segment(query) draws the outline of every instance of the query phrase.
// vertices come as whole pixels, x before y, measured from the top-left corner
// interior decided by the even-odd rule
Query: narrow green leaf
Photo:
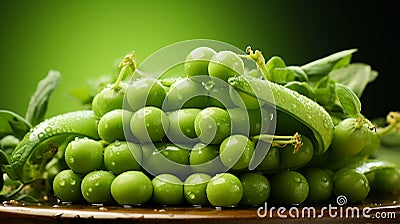
[[[306,73],[310,79],[315,78],[313,79],[318,79],[329,74],[329,72],[333,70],[347,65],[350,63],[351,56],[355,51],[356,53],[357,49],[349,49],[351,50],[346,50],[338,52],[328,56],[311,62],[300,67],[306,72]]]
[[[0,138],[2,138],[7,135],[13,135],[21,140],[23,137],[30,129],[32,127],[31,124],[22,117],[19,115],[11,111],[5,110],[0,110]]]
[[[35,125],[42,121],[44,117],[46,112],[49,99],[51,95],[54,91],[58,85],[61,76],[59,72],[54,70],[50,70],[45,78],[38,83],[37,87],[35,92],[31,98],[29,103],[25,118],[33,125]]]
[[[336,85],[336,93],[339,100],[341,104],[343,109],[349,116],[354,117],[358,116],[361,112],[361,103],[359,99],[355,93],[348,87],[342,84],[338,83]]]

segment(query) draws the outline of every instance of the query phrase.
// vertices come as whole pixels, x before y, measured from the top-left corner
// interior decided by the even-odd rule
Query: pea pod
[[[328,148],[332,141],[334,126],[331,118],[326,110],[314,101],[302,95],[283,86],[268,81],[255,78],[248,76],[236,76],[238,77],[233,77],[228,80],[229,84],[235,88],[254,96],[270,105],[275,106],[278,111],[278,122],[277,127],[279,127],[279,117],[280,113],[288,119],[280,119],[282,121],[292,120],[296,123],[299,123],[299,128],[304,128],[306,132],[311,132],[314,137],[312,140],[314,148],[314,154],[318,155],[324,153]]]
[[[34,180],[41,172],[48,161],[56,154],[58,147],[66,141],[78,136],[84,136],[95,139],[98,139],[97,127],[98,119],[91,110],[82,110],[58,115],[48,119],[40,123],[28,132],[23,138],[11,155],[9,165],[3,165],[4,170],[12,180],[19,180],[23,182],[28,182]]]

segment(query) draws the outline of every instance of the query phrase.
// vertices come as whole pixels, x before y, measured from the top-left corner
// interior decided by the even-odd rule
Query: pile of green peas
[[[97,132],[101,140],[78,137],[69,143],[65,150],[64,158],[68,168],[57,174],[53,181],[54,194],[62,202],[129,205],[191,205],[232,207],[239,206],[258,206],[267,201],[285,205],[300,204],[306,201],[313,202],[328,201],[342,187],[334,185],[334,173],[326,169],[314,167],[306,167],[313,157],[313,145],[307,136],[302,135],[302,145],[296,154],[293,145],[289,144],[283,147],[272,146],[265,157],[255,170],[248,170],[256,147],[270,148],[268,143],[256,140],[252,137],[272,132],[271,128],[274,117],[271,108],[249,95],[231,88],[226,82],[229,77],[240,75],[246,75],[243,61],[236,53],[229,51],[216,51],[208,47],[198,47],[187,55],[184,65],[185,77],[177,80],[168,85],[157,79],[149,77],[142,77],[108,86],[95,96],[92,105],[92,109],[99,119]],[[346,193],[365,195],[370,191],[368,186],[362,184]]]

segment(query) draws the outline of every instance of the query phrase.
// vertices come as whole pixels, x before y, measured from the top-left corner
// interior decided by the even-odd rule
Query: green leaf
[[[9,163],[8,157],[4,151],[0,149],[0,164],[8,165]],[[1,176],[0,178],[2,178]]]
[[[19,115],[11,111],[5,110],[0,110],[0,138],[2,138],[7,135],[13,135],[21,140],[25,134],[30,130],[32,126],[29,122]]]
[[[45,78],[38,83],[36,90],[30,100],[27,112],[25,117],[27,121],[28,121],[33,125],[35,125],[42,121],[44,117],[46,112],[49,99],[51,95],[54,91],[58,85],[61,76],[59,72],[54,70],[50,70]]]
[[[338,83],[336,83],[336,93],[339,100],[345,113],[352,117],[357,117],[361,112],[361,103],[359,99],[355,93],[348,87],[342,84]]]
[[[314,93],[309,84],[305,82],[304,82],[293,81],[286,84],[285,87],[298,92],[299,93],[306,96],[311,99],[314,99]]]
[[[76,99],[83,105],[91,105],[93,99],[95,95],[101,91],[108,84],[113,82],[113,76],[109,75],[104,75],[94,79],[88,79],[85,85],[79,86],[73,88],[68,91],[68,95],[69,95]]]
[[[308,76],[309,79],[317,79],[317,80],[329,74],[329,72],[333,70],[338,68],[343,67],[349,64],[352,54],[358,50],[356,49],[349,49],[351,50],[346,50],[338,52],[328,56],[311,62],[300,67],[305,71],[305,72]]]
[[[346,67],[339,68],[334,70],[329,74],[331,78],[337,82],[345,85],[351,89],[359,98],[362,94],[365,88],[370,81],[371,77],[372,76],[376,74],[372,72],[371,68],[369,65],[361,63],[353,63]]]

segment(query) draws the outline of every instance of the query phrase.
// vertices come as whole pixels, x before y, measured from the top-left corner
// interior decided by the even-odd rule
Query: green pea
[[[248,110],[241,108],[229,108],[228,111],[231,119],[232,125],[232,134],[242,134],[248,136],[253,136],[268,132],[271,126],[273,117],[272,113],[265,109],[264,108],[252,110]]]
[[[221,79],[221,80],[226,81],[230,77],[238,75],[243,75],[244,73],[244,64],[242,60],[236,53],[229,51],[221,51],[219,52],[218,52],[212,57],[208,67],[208,71],[210,76]]]
[[[219,207],[232,207],[236,206],[241,201],[243,194],[243,187],[241,182],[238,177],[230,173],[222,173],[218,174],[211,178],[206,187],[207,198],[211,205]]]
[[[194,122],[197,115],[201,110],[196,108],[186,108],[175,111],[168,114],[169,124],[169,128],[167,132],[167,136],[172,142],[185,143],[191,143],[197,141],[195,138],[197,137],[194,126]]]
[[[198,114],[195,119],[195,131],[200,140],[205,143],[210,144],[218,144],[222,142],[222,140],[229,136],[231,129],[231,123],[229,114],[226,110],[216,107],[207,107]]]
[[[223,109],[228,108],[236,107],[236,105],[232,100],[229,94],[231,88],[234,88],[227,84],[223,81],[218,79],[213,79],[214,84],[210,86],[209,91],[208,107],[209,106],[213,106],[223,108]]]
[[[151,181],[143,172],[137,171],[127,171],[120,174],[112,181],[111,186],[111,194],[115,201],[120,205],[143,205],[151,199],[153,192],[153,186]]]
[[[86,138],[77,138],[68,144],[65,150],[65,159],[66,163],[74,172],[81,173],[87,173],[94,170],[102,168],[103,164],[103,146],[97,141],[84,137]]]
[[[206,47],[200,47],[193,49],[187,56],[185,60],[185,65],[184,63],[186,73],[189,77],[199,75],[208,75],[208,67],[210,59],[211,59],[216,52],[212,48]]]
[[[296,171],[282,171],[270,177],[269,179],[271,186],[271,193],[270,198],[273,202],[284,205],[296,205],[300,204],[304,202],[308,196],[309,192],[309,185],[307,179],[300,173]]]
[[[265,101],[259,100],[258,98],[251,95],[242,91],[238,90],[235,89],[235,88],[231,88],[230,87],[229,92],[232,102],[238,106],[244,109],[252,110],[259,109],[265,104]]]
[[[333,187],[335,195],[338,196],[342,195],[346,197],[348,201],[355,202],[359,202],[365,199],[368,195],[370,191],[370,187],[367,179],[365,175],[353,169],[341,169],[334,174],[333,179]]]
[[[175,163],[187,165],[189,164],[189,158],[190,150],[174,144],[165,142],[160,142],[155,145],[158,151],[165,157],[171,161],[175,162]]]
[[[314,152],[312,143],[309,138],[303,135],[302,138],[303,145],[299,148],[297,152],[294,151],[294,146],[292,145],[288,145],[285,147],[280,149],[281,166],[282,168],[297,169],[304,166],[305,165],[309,162],[310,162],[313,157]]]
[[[83,201],[83,197],[81,191],[81,183],[83,178],[82,174],[75,173],[75,172],[69,169],[60,172],[54,177],[53,184],[53,190],[55,195],[60,201],[65,202],[79,202]]]
[[[160,109],[156,107],[151,106],[147,106],[140,109],[133,114],[131,119],[130,124],[131,131],[135,138],[136,138],[141,142],[156,142],[161,140],[165,136],[165,132],[169,129],[169,121],[167,115]]]
[[[161,205],[178,205],[183,204],[185,200],[183,192],[183,184],[181,180],[177,177],[175,175],[169,174],[160,174],[155,177],[152,181],[154,191],[152,199],[154,203]]]
[[[243,188],[243,196],[240,202],[241,205],[253,206],[257,206],[262,205],[266,202],[270,195],[271,188],[270,183],[266,177],[261,174],[257,173],[246,173],[240,176],[240,178]]]
[[[247,169],[254,153],[254,143],[250,139],[243,135],[232,135],[223,140],[220,146],[220,157],[223,164],[227,167],[233,170],[243,170]]]
[[[127,84],[123,82],[121,82],[118,89],[113,88],[113,85],[109,85],[103,89],[96,95],[95,96],[92,102],[92,109],[94,113],[98,116],[102,116],[106,113],[110,111],[115,109],[119,109],[123,107],[123,103],[125,94],[127,89]]]
[[[259,165],[257,166],[256,171],[264,172],[268,173],[269,171],[273,171],[279,169],[280,161],[280,153],[279,151],[280,149],[276,147],[270,147],[268,152],[267,154]],[[257,148],[258,147],[262,147],[266,149],[270,145],[267,145],[267,143],[260,141],[259,140]]]
[[[194,173],[187,177],[184,183],[184,195],[187,203],[191,204],[192,205],[207,205],[209,204],[206,193],[206,189],[208,182],[211,178],[211,176],[207,174],[203,173]]]
[[[141,170],[141,165],[140,165],[142,157],[142,151],[140,145],[134,143],[121,141],[117,141],[108,145],[104,150],[104,164],[106,169],[112,172],[117,175],[123,172],[130,170]]]
[[[384,168],[386,169],[381,169],[374,172],[374,179],[371,183],[371,189],[375,191],[386,192],[394,192],[399,190],[400,188],[400,169],[398,168]]]
[[[129,84],[128,89],[127,87],[126,93],[127,101],[132,111],[136,111],[141,108],[145,106],[153,106],[161,108],[165,98],[166,94],[165,90],[161,83],[154,78],[147,77],[141,78],[136,80]]]
[[[98,171],[93,171],[85,175],[82,181],[81,185],[81,189],[83,196],[87,202],[94,204],[111,204],[114,202],[113,198],[111,194],[111,185],[115,177],[115,175],[110,172],[101,170],[96,170]]]
[[[314,167],[312,168],[307,168],[307,169],[303,171],[303,174],[306,178],[309,184],[309,194],[307,200],[307,201],[312,202],[322,202],[326,201],[332,197],[333,193],[333,185],[332,174],[329,173],[324,169]]]
[[[190,153],[189,159],[189,163],[193,172],[200,173],[205,173],[214,175],[214,174],[226,171],[227,169],[222,163],[219,156],[219,149],[217,145],[207,145],[203,143],[199,143],[195,145],[194,145]]]
[[[166,96],[166,101],[163,105],[162,109],[166,111],[170,111],[177,110],[183,108],[203,108],[207,105],[208,99],[208,93],[205,87],[199,82],[193,80],[193,78],[184,78],[179,80],[172,84]]]
[[[372,132],[369,128],[367,123],[363,124],[355,118],[348,118],[345,119],[335,126],[333,134],[333,138],[331,146],[332,150],[337,154],[348,156],[356,155],[358,153],[366,146],[368,142],[370,137],[369,132]]]
[[[103,115],[99,121],[98,126],[98,131],[99,137],[109,143],[113,142],[116,140],[125,140],[124,127],[124,125],[129,124],[129,122],[132,116],[132,112],[126,110],[120,109],[116,109],[111,111],[110,111]]]

